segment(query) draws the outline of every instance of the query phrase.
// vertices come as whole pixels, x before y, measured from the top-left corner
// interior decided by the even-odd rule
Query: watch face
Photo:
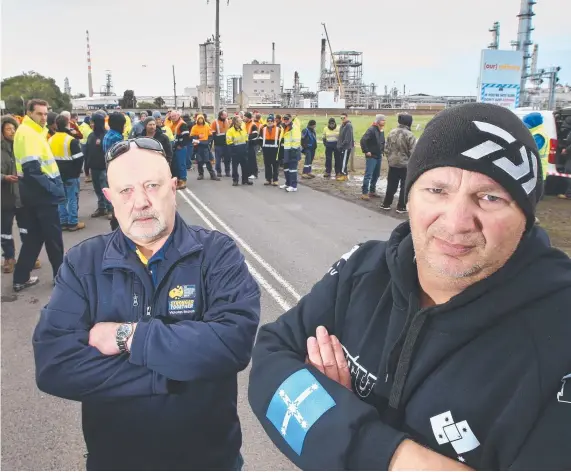
[[[130,334],[132,329],[131,325],[127,324],[123,324],[118,328],[117,332],[117,336],[119,339],[123,339],[127,338]]]

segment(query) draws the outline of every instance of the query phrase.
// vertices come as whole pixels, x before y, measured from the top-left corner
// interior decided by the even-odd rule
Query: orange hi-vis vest
[[[187,123],[181,118],[176,122],[172,122],[171,129],[173,133],[174,136],[178,136],[180,134],[179,131],[181,126]],[[185,134],[189,134],[189,131],[186,131]]]
[[[216,133],[216,135],[220,136],[224,136],[229,128],[230,127],[229,122],[229,120],[227,119],[223,121],[216,119],[211,125],[211,129],[212,133]]]
[[[265,126],[262,131],[262,147],[271,148],[278,148],[279,146],[281,135],[281,128],[278,126],[273,126],[271,129],[267,126]]]

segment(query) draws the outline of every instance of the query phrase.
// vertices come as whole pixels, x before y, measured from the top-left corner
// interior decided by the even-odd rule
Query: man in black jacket
[[[366,159],[366,168],[363,182],[361,199],[368,200],[371,198],[378,198],[376,191],[376,185],[380,174],[381,164],[381,158],[384,152],[385,144],[385,137],[384,130],[386,119],[384,115],[378,114],[375,118],[375,122],[369,127],[359,142]]]
[[[348,181],[348,172],[347,168],[351,153],[354,147],[354,134],[352,124],[348,117],[347,113],[342,113],[341,118],[342,122],[339,133],[339,138],[337,144],[337,149],[341,155],[342,161],[341,174],[335,179],[338,181]]]
[[[105,116],[100,113],[95,113],[92,117],[91,122],[93,127],[93,131],[89,136],[87,140],[85,157],[87,167],[91,170],[92,183],[97,199],[97,208],[91,215],[92,218],[103,217],[111,217],[113,210],[111,203],[105,197],[102,189],[108,187],[107,174],[105,159],[105,154],[103,150],[103,140],[106,134],[105,123]]]
[[[410,158],[406,184],[410,220],[397,227],[387,242],[370,241],[347,252],[293,309],[260,330],[253,356],[249,390],[250,404],[272,441],[300,468],[323,470],[468,470],[533,470],[570,469],[571,407],[570,377],[571,363],[569,308],[571,304],[571,262],[566,255],[550,246],[544,230],[534,225],[536,204],[544,188],[536,143],[526,127],[510,110],[489,104],[469,104],[444,110],[429,123]]]

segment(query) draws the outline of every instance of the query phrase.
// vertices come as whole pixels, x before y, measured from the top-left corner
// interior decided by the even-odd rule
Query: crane
[[[329,38],[325,23],[322,23],[325,33],[327,41],[330,51],[332,63],[333,63],[335,70],[339,86],[339,97],[340,99],[344,98],[344,92],[342,83],[337,65],[335,59]]]

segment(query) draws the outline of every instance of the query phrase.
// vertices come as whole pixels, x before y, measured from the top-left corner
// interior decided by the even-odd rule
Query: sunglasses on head
[[[152,138],[146,137],[140,137],[138,138],[131,139],[124,141],[118,142],[109,149],[106,155],[106,164],[108,167],[110,162],[129,151],[132,143],[136,144],[141,149],[157,152],[166,158],[165,152],[160,142]]]

